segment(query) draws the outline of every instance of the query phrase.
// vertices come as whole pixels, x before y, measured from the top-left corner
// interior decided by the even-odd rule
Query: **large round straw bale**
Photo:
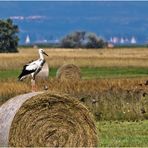
[[[90,113],[87,108],[76,99],[64,94],[58,94],[54,92],[47,92],[42,94],[26,94],[12,99],[4,104],[0,109],[0,146],[25,147],[32,147],[36,146],[40,147],[44,146],[51,147],[97,147],[97,137],[96,130],[92,115]]]
[[[49,67],[47,63],[47,61],[43,66],[41,70],[37,75],[37,77],[44,79],[47,79],[49,75]]]
[[[66,64],[62,66],[57,70],[56,77],[60,80],[64,81],[67,80],[72,80],[76,81],[81,79],[81,75],[80,68],[73,64]]]
[[[16,97],[12,98],[9,100],[4,104],[0,107],[0,147],[3,146],[8,146],[9,140],[8,141],[9,137],[9,133],[11,125],[12,122],[15,115],[18,111],[21,106],[25,101],[33,96],[38,94],[42,92],[33,92],[35,93],[30,93],[22,95],[20,95]]]

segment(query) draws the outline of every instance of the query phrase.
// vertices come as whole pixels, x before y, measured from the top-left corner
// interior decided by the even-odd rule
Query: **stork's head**
[[[47,52],[44,51],[44,49],[39,49],[39,53],[44,54],[47,56],[49,55],[45,53]]]

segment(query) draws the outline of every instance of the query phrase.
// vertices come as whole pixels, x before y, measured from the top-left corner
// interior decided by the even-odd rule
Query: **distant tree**
[[[96,34],[82,31],[83,32],[75,32],[71,33],[64,37],[61,41],[61,47],[66,48],[101,48],[105,47],[106,43],[103,39],[97,36]]]
[[[96,34],[92,33],[88,33],[85,38],[87,41],[85,44],[85,48],[104,48],[106,46],[106,42],[100,37],[96,36]]]
[[[17,34],[19,31],[18,26],[12,23],[14,22],[10,19],[6,19],[8,20],[0,20],[0,52],[17,52],[17,48],[19,39],[17,35]]]

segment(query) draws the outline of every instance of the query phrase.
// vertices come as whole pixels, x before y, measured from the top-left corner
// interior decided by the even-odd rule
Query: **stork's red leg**
[[[38,91],[36,89],[35,79],[31,79],[31,82],[32,92]]]

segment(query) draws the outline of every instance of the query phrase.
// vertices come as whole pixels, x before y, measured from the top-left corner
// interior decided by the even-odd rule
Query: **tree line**
[[[107,45],[107,41],[106,43],[102,38],[97,36],[95,33],[82,31],[75,31],[77,32],[73,32],[67,35],[62,39],[60,43],[61,47],[66,48],[103,48]]]
[[[70,33],[61,39],[60,43],[59,43],[58,47],[67,48],[102,48],[106,46],[107,44],[103,38],[97,36],[95,33],[83,31],[76,31],[71,33]],[[11,52],[18,52],[17,47],[18,47],[19,37],[18,38],[19,29],[18,25],[14,24],[13,21],[14,20],[8,19],[4,20],[0,20],[0,52],[6,52],[4,53]]]

